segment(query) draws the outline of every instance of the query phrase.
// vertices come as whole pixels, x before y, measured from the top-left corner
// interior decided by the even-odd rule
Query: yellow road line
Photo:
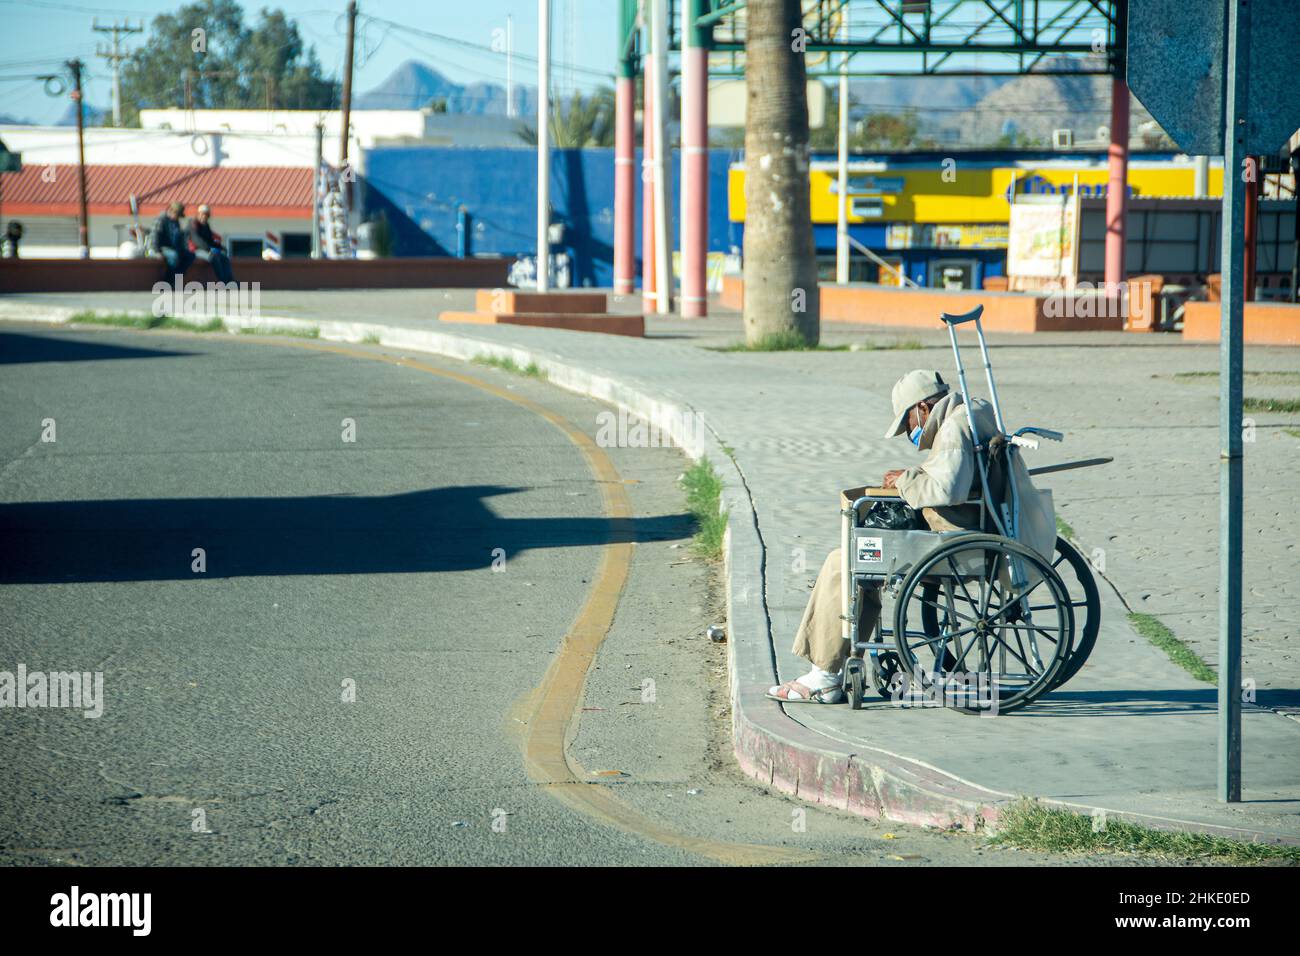
[[[623,802],[605,786],[589,782],[586,771],[568,754],[567,741],[583,700],[586,677],[613,622],[630,566],[634,545],[628,542],[605,544],[588,597],[539,685],[521,700],[515,716],[526,725],[522,742],[524,765],[529,777],[567,807],[627,833],[730,865],[762,865],[813,860],[814,854],[779,847],[718,841],[692,836],[659,823]],[[580,450],[600,489],[604,511],[615,523],[632,520],[633,512],[621,478],[611,460],[587,434],[560,415],[538,403],[475,376],[447,370],[413,359],[334,345],[242,336],[240,340],[280,345],[379,361],[436,375],[478,388],[528,409],[556,427]]]

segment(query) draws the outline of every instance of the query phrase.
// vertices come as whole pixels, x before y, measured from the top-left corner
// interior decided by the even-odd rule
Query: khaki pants
[[[818,575],[794,640],[793,653],[808,660],[815,666],[831,673],[839,672],[849,654],[849,644],[843,639],[841,625],[841,549],[836,548],[828,555]],[[922,509],[922,514],[931,530],[939,532],[979,527],[979,508],[969,506],[965,508]],[[859,595],[859,640],[870,639],[878,620],[882,605],[878,587],[865,587]]]

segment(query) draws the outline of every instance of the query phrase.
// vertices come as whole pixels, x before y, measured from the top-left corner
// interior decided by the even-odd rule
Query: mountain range
[[[851,117],[858,119],[877,112],[916,111],[920,135],[942,144],[968,148],[991,145],[1000,139],[1051,146],[1054,130],[1070,129],[1076,146],[1103,145],[1109,123],[1111,79],[1108,75],[1080,72],[1085,60],[1049,57],[1032,73],[1024,75],[935,75],[887,77],[851,80]],[[492,82],[457,83],[426,62],[406,60],[376,86],[355,96],[355,109],[416,109],[436,105],[451,114],[506,115],[506,92],[503,86]],[[1131,121],[1134,139],[1154,144],[1160,133],[1149,113],[1133,99]],[[525,119],[537,113],[537,87],[518,83],[514,87],[515,115]],[[102,124],[106,111],[87,104],[86,125]],[[74,125],[75,114],[70,103],[57,125]]]
[[[464,85],[452,81],[428,64],[408,59],[399,66],[379,85],[357,96],[353,107],[359,109],[417,109],[428,106],[436,101],[445,101],[446,112],[479,115],[505,115],[507,103],[505,87],[493,83],[477,82]],[[537,105],[536,88],[517,84],[514,89],[515,113],[522,118],[536,113]]]
[[[1080,72],[1089,62],[1076,58],[1046,58],[1033,73],[1022,75],[920,75],[851,80],[851,117],[858,119],[874,112],[916,111],[920,135],[943,144],[969,148],[991,145],[1004,137],[1023,144],[1035,143],[1050,148],[1055,129],[1071,129],[1075,145],[1103,144],[1097,133],[1108,136],[1111,79],[1108,75]],[[427,63],[409,59],[396,68],[381,84],[356,97],[356,109],[417,109],[443,100],[447,112],[483,115],[505,115],[507,94],[501,85],[485,82],[458,84]],[[1133,99],[1131,122],[1135,140],[1160,134],[1148,112]],[[517,83],[514,92],[517,117],[530,117],[536,113],[536,87]]]

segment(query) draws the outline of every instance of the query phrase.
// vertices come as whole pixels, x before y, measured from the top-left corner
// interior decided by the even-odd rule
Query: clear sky
[[[407,58],[425,61],[456,82],[490,81],[505,85],[505,56],[366,20],[367,15],[474,45],[492,47],[495,30],[503,30],[510,15],[515,50],[535,56],[537,41],[537,3],[533,0],[359,0],[360,22],[355,91],[366,92],[380,83]],[[107,110],[111,102],[108,62],[96,56],[96,46],[109,38],[92,31],[92,22],[144,21],[146,30],[153,16],[178,9],[184,3],[153,0],[0,0],[0,113],[41,122],[54,122],[68,109],[69,99],[48,96],[33,75],[53,71],[65,60],[80,56],[90,73],[87,103]],[[574,87],[587,89],[615,73],[617,4],[611,0],[552,0],[553,89],[562,94]],[[326,71],[340,74],[344,57],[346,0],[251,0],[242,3],[247,22],[263,7],[282,9],[297,22],[305,41],[314,46]],[[529,63],[515,63],[515,82],[535,86],[535,76],[528,76]],[[129,48],[139,47],[143,37],[129,37]]]

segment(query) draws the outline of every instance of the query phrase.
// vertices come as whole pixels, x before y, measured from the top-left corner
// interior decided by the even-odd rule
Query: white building
[[[147,229],[169,201],[180,200],[191,210],[202,202],[213,206],[214,225],[237,255],[256,255],[269,234],[288,256],[304,255],[310,249],[312,172],[317,150],[316,125],[323,126],[322,156],[326,164],[337,167],[340,156],[340,111],[147,109],[140,112],[141,128],[87,128],[84,132],[91,256],[103,259],[133,254],[130,196],[138,198],[141,224]],[[23,170],[0,175],[0,224],[17,218],[26,230],[20,253],[31,258],[78,256],[77,134],[74,127],[3,125],[0,134],[8,148],[22,156]],[[378,144],[399,143],[475,146],[520,145],[521,120],[492,116],[468,116],[420,110],[361,110],[350,113],[349,164],[364,179],[366,149]],[[364,232],[354,210],[350,231],[363,236],[361,254],[368,255]]]

